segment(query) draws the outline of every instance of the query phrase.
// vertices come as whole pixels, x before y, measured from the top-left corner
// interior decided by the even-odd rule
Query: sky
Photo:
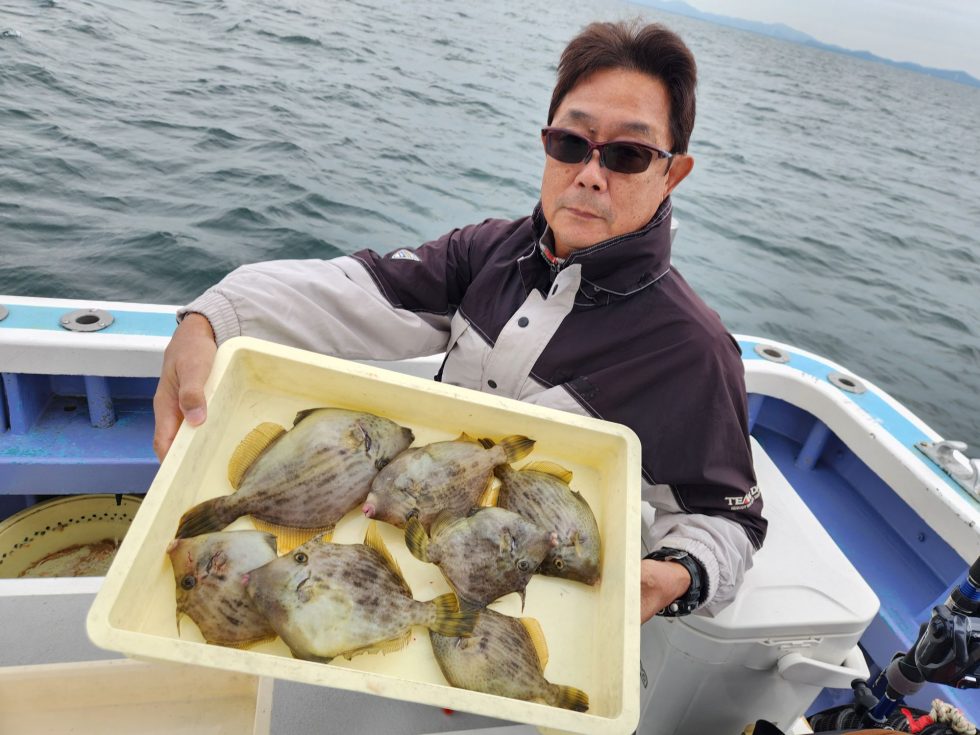
[[[771,23],[783,23],[826,43],[834,44],[853,50],[865,50],[896,61],[909,61],[931,67],[964,71],[980,79],[980,0],[687,0],[688,4],[706,12]]]

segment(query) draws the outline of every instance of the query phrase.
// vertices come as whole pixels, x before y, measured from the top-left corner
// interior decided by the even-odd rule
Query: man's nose
[[[599,151],[592,151],[589,159],[582,167],[575,179],[576,184],[584,188],[589,188],[595,191],[600,192],[605,190],[607,186],[607,170],[601,165]]]

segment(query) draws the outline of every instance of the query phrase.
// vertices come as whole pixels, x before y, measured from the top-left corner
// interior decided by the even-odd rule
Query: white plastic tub
[[[87,735],[103,735],[114,732],[137,735],[269,735],[273,681],[254,676],[216,671],[208,668],[119,660],[8,667],[0,668],[0,729],[6,733],[31,733]]]
[[[221,346],[208,386],[209,420],[199,428],[182,427],[119,551],[88,617],[88,633],[97,645],[136,656],[196,664],[362,692],[532,724],[543,729],[600,735],[631,734],[638,720],[640,503],[638,439],[625,427],[241,337]],[[463,431],[480,438],[524,434],[538,441],[529,460],[552,460],[575,472],[572,487],[582,493],[595,513],[603,540],[602,582],[594,587],[538,575],[530,582],[524,614],[540,620],[551,653],[545,676],[553,682],[578,687],[590,695],[590,712],[581,713],[453,688],[446,683],[434,659],[426,630],[418,628],[409,647],[390,655],[364,655],[326,665],[292,658],[280,640],[245,651],[204,644],[195,626],[186,618],[177,632],[173,573],[165,551],[183,512],[202,500],[232,491],[226,478],[228,457],[245,434],[261,421],[274,421],[289,427],[297,410],[326,405],[371,411],[413,428],[417,445],[455,438]],[[381,523],[383,538],[399,563],[416,598],[426,600],[450,590],[437,568],[414,559],[405,547],[402,530]],[[363,539],[367,521],[356,509],[340,521],[333,540],[349,544]],[[519,597],[511,594],[493,606],[502,613],[521,615]],[[230,528],[249,528],[248,519],[239,519]]]

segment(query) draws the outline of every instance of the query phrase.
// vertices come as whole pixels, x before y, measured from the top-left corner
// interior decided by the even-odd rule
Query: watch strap
[[[704,566],[687,551],[668,547],[664,547],[648,554],[645,558],[661,561],[674,561],[684,566],[690,574],[691,580],[690,586],[685,594],[668,605],[657,614],[666,617],[677,617],[689,614],[699,607],[705,600],[707,596],[707,580]]]

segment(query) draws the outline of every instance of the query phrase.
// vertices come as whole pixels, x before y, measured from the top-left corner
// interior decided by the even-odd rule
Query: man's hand
[[[641,624],[647,621],[665,607],[685,594],[691,583],[691,575],[682,564],[672,561],[659,561],[645,558],[641,563]]]
[[[154,450],[161,462],[168,452],[182,420],[186,419],[193,427],[202,424],[206,418],[206,404],[203,391],[204,384],[211,370],[216,350],[215,336],[209,321],[201,314],[191,313],[186,315],[177,328],[165,352],[161,376],[153,401],[155,419]]]

